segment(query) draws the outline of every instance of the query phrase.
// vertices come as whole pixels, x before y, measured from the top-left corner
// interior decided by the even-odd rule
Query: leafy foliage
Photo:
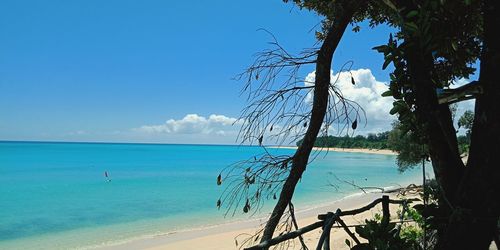
[[[373,48],[384,55],[382,70],[393,64],[394,70],[390,75],[390,87],[382,96],[395,98],[390,113],[398,116],[399,124],[393,134],[391,143],[401,152],[400,170],[418,162],[427,155],[431,157],[438,184],[436,198],[439,202],[415,206],[413,216],[421,215],[425,228],[436,232],[438,249],[487,249],[490,238],[484,236],[492,233],[492,223],[498,224],[498,200],[485,199],[479,194],[486,193],[496,194],[498,190],[497,180],[499,172],[495,166],[499,148],[488,145],[498,145],[498,93],[498,86],[494,85],[494,72],[498,70],[498,44],[497,34],[499,5],[497,1],[466,0],[456,1],[434,0],[333,1],[323,0],[283,0],[294,3],[299,7],[313,11],[324,17],[316,37],[320,40],[326,40],[334,35],[342,36],[344,29],[339,34],[331,33],[330,29],[343,20],[344,27],[348,20],[353,26],[353,32],[360,32],[358,23],[367,20],[372,27],[383,23],[396,28],[396,32],[390,35],[387,43]],[[474,125],[477,136],[473,136],[475,151],[473,164],[464,165],[460,160],[457,147],[462,138],[456,138],[452,114],[446,100],[440,99],[436,91],[448,88],[456,79],[467,78],[475,72],[474,63],[482,56],[480,82],[487,93],[478,98],[476,119],[482,122]],[[355,229],[369,243],[357,245],[352,249],[411,249],[418,248],[414,241],[419,235],[418,228],[410,228],[398,234],[394,225],[375,221],[367,221],[367,225]],[[343,14],[351,2],[361,3],[347,21]],[[487,219],[477,220],[477,212],[490,215]],[[317,63],[320,69],[324,66],[330,67],[331,58],[326,65]],[[306,139],[316,138],[316,133]],[[467,124],[467,118],[462,124]],[[354,122],[352,128],[358,125]]]
[[[468,141],[470,141],[471,131],[473,125],[474,117],[474,112],[470,110],[466,110],[463,115],[459,118],[458,123],[459,128],[463,126],[466,130],[466,136]]]
[[[409,130],[404,128],[404,125],[397,121],[392,124],[393,128],[388,135],[388,139],[387,143],[389,148],[397,152],[398,152],[397,160],[398,170],[401,172],[414,167],[422,162],[422,158],[426,157],[428,155],[428,151],[427,147],[423,144],[415,133]]]
[[[418,123],[415,114],[417,108],[416,103],[415,83],[410,80],[410,72],[407,59],[408,53],[417,47],[427,53],[432,55],[433,64],[431,68],[433,80],[432,84],[437,88],[447,88],[456,78],[468,78],[475,70],[472,65],[479,58],[481,41],[480,37],[481,31],[480,1],[449,1],[428,0],[424,1],[409,1],[397,7],[395,15],[390,16],[400,29],[396,34],[390,36],[387,44],[378,46],[373,48],[384,55],[383,70],[391,63],[396,67],[390,76],[391,80],[389,90],[382,95],[387,96],[392,96],[395,100],[390,114],[397,114],[404,129],[411,130],[419,139],[428,136],[420,130],[425,124]]]
[[[354,137],[346,136],[342,137],[332,136],[326,136],[318,137],[315,142],[314,146],[319,147],[327,147],[350,148],[358,148],[381,149],[387,149],[388,147],[387,142],[389,131],[378,133],[377,134],[371,133],[366,136],[358,135]],[[302,140],[297,141],[297,145],[301,145]]]
[[[357,226],[355,229],[356,233],[361,237],[369,241],[367,243],[363,243],[355,246],[350,249],[357,250],[370,250],[374,249],[381,250],[389,250],[412,249],[417,249],[418,243],[408,238],[401,237],[398,229],[395,223],[387,223],[379,222],[375,220],[366,220],[366,225],[362,226]]]

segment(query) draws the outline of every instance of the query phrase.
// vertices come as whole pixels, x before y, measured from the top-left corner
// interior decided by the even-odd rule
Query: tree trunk
[[[449,203],[454,204],[455,200],[454,195],[460,182],[464,169],[464,165],[461,160],[458,149],[458,145],[453,124],[451,113],[447,104],[439,104],[433,80],[432,72],[433,68],[433,59],[430,52],[423,51],[414,37],[409,37],[415,45],[405,51],[407,61],[410,74],[410,79],[414,87],[416,98],[416,114],[422,134],[425,135],[436,179],[442,188],[441,190]]]
[[[330,73],[333,54],[339,43],[343,35],[346,28],[351,20],[354,13],[365,0],[357,0],[355,1],[346,1],[345,8],[341,17],[335,18],[334,23],[328,31],[327,35],[318,53],[316,64],[316,73],[313,104],[310,122],[303,141],[297,150],[293,158],[292,167],[290,173],[283,186],[280,196],[266,225],[261,239],[261,243],[270,240],[285,210],[292,198],[297,184],[306,168],[315,141],[321,128],[327,110],[328,104],[330,80]]]
[[[483,7],[484,33],[483,50],[481,58],[480,75],[479,81],[484,90],[483,94],[476,97],[475,116],[472,131],[471,142],[468,162],[462,185],[458,191],[458,207],[448,226],[446,238],[446,246],[442,249],[487,249],[493,239],[494,234],[498,234],[497,225],[500,213],[500,164],[499,160],[500,152],[500,86],[497,75],[500,70],[500,37],[497,33],[500,26],[500,5],[498,0],[486,0]]]

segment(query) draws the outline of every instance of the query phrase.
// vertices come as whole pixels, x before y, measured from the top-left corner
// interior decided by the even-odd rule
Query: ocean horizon
[[[266,216],[275,202],[270,199],[261,210],[252,217],[241,212],[232,217],[224,217],[224,210],[217,210],[216,203],[225,186],[216,186],[216,177],[222,169],[235,162],[247,159],[254,155],[263,153],[263,149],[257,146],[237,145],[133,143],[79,142],[24,142],[0,141],[0,249],[85,249],[116,244],[140,238],[166,234],[203,227]],[[420,170],[410,170],[402,174],[397,171],[394,155],[386,155],[329,151],[320,152],[308,168],[297,188],[294,201],[297,210],[310,208],[357,193],[358,189],[337,180],[342,179],[359,185],[384,187],[408,184],[421,176]],[[290,149],[269,148],[271,154],[293,154],[296,150]]]

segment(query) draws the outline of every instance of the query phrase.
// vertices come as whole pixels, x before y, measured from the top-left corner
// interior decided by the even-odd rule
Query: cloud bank
[[[365,110],[367,123],[365,127],[363,123],[358,129],[358,132],[363,133],[387,131],[391,129],[391,122],[398,118],[389,114],[389,112],[392,107],[393,98],[389,97],[383,97],[380,95],[388,89],[388,83],[376,80],[370,69],[359,69],[348,72],[343,72],[335,74],[331,73],[331,83],[335,85],[340,91],[344,97],[357,103]],[[315,72],[310,72],[305,79],[305,85],[308,86],[312,85],[315,79]],[[312,102],[313,95],[311,94],[306,97],[306,102]],[[351,75],[354,79],[355,83],[354,86],[351,81]]]
[[[233,132],[237,129],[232,125],[236,123],[238,119],[221,115],[212,114],[208,118],[195,114],[188,114],[183,118],[178,120],[172,119],[167,120],[164,124],[154,125],[144,125],[134,130],[154,134],[182,134],[186,135],[193,134],[202,134],[207,135],[211,134],[222,135]]]
[[[138,128],[132,129],[134,138],[138,140],[145,141],[171,142],[178,143],[213,143],[234,144],[239,142],[236,140],[242,121],[238,121],[237,118],[219,114],[212,114],[207,117],[197,114],[188,114],[180,119],[170,119],[161,124],[151,125],[144,125]],[[390,130],[392,121],[398,118],[389,114],[393,101],[393,97],[383,97],[380,95],[388,89],[388,82],[379,81],[374,77],[370,69],[359,69],[348,72],[343,72],[335,74],[331,73],[332,82],[345,97],[357,103],[364,109],[366,116],[366,126],[363,119],[359,124],[355,134],[377,133]],[[458,104],[457,118],[467,109],[473,109],[473,100]],[[304,80],[305,86],[311,86],[314,82],[315,76],[315,72],[310,72]],[[308,103],[312,103],[313,94],[309,94],[305,100]],[[464,80],[456,83],[459,86],[468,81]],[[334,135],[339,132],[334,130],[329,133]],[[355,83],[354,86],[351,81],[351,75],[354,79]],[[275,130],[280,126],[275,125]]]

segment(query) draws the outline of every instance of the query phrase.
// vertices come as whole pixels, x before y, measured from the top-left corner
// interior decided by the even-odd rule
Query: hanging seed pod
[[[303,126],[304,128],[308,126],[306,125],[309,123],[305,122],[304,122]]]
[[[355,85],[355,81],[353,77],[351,75],[351,81],[352,85]]]
[[[235,241],[235,245],[238,246],[238,242],[236,238]]]
[[[271,133],[273,129],[273,126],[271,124],[270,131]]]
[[[219,200],[221,199],[217,200],[217,204],[216,204],[218,209],[220,209],[221,205],[221,200]]]
[[[258,140],[259,144],[259,146],[262,146],[263,139],[263,135],[261,135]]]
[[[259,79],[259,75],[258,72],[255,76],[255,79],[258,80]]]
[[[251,168],[249,167],[247,168],[246,169],[245,171],[247,172],[250,172]]]
[[[357,119],[355,119],[355,120],[352,124],[352,128],[354,131],[357,127]]]
[[[222,178],[220,173],[217,178],[217,185],[221,185],[222,183]]]
[[[276,194],[275,192],[273,195],[273,199],[276,200],[277,199]]]
[[[248,198],[246,201],[245,207],[244,205],[243,211],[244,213],[248,213],[249,209],[250,211],[250,206]]]
[[[287,161],[283,161],[281,167],[281,169],[286,169],[288,162]]]

